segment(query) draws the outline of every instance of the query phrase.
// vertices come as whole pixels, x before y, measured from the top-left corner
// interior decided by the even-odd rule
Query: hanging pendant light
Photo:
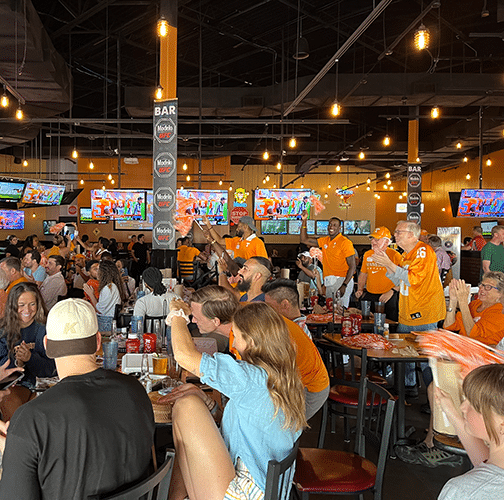
[[[414,41],[415,45],[418,50],[428,49],[430,40],[430,33],[428,29],[422,23],[416,31],[414,37]]]

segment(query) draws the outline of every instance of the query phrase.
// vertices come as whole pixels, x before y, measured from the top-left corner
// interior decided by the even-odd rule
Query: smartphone
[[[7,377],[6,377],[0,381],[0,390],[4,390],[12,386],[19,381],[24,377],[25,373],[20,371],[16,371]]]
[[[68,236],[69,237],[72,242],[75,236],[75,226],[71,225],[67,225],[64,227],[63,234],[64,236]]]

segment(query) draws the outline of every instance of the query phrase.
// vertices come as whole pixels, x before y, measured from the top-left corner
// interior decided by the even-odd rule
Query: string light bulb
[[[158,85],[155,92],[155,99],[157,100],[161,100],[163,97],[163,90],[164,90],[162,86],[160,85]]]
[[[359,155],[358,156],[359,159],[361,160],[365,159],[365,155],[363,151],[360,151]]]
[[[262,156],[263,160],[268,160],[270,156],[268,150],[266,150],[264,151]]]
[[[372,190],[371,189],[370,186],[367,186],[366,189],[368,191]]]
[[[282,165],[279,161],[276,166],[277,170],[281,170],[282,169]]]
[[[5,85],[4,87],[4,91],[2,96],[0,100],[0,105],[4,108],[8,107],[9,105],[9,100],[8,96],[6,92]]]
[[[371,183],[371,179],[369,176],[366,181],[368,185],[369,184]]]
[[[327,187],[329,188],[327,189],[331,189],[331,187],[332,187],[330,183],[329,183]]]
[[[443,212],[447,211],[446,210],[446,208],[444,207],[440,210]]]
[[[440,110],[438,106],[437,105],[431,108],[431,118],[435,119],[439,118],[440,114]]]
[[[291,138],[289,142],[289,147],[292,149],[296,147],[297,145],[297,141],[295,137],[294,136],[292,137]]]
[[[392,181],[389,179],[387,182],[388,185],[391,185]]]
[[[383,187],[384,190],[387,190],[388,189],[388,185],[386,184],[384,184]]]
[[[184,162],[183,166],[182,167],[182,168],[185,172],[188,168],[187,163]]]
[[[222,178],[220,181],[219,179],[219,185],[222,186],[223,184]]]
[[[402,194],[405,198],[407,196],[407,192],[403,192]]]
[[[110,173],[108,176],[108,180],[112,180],[112,176]]]
[[[491,158],[488,158],[486,161],[486,166],[490,166],[492,165],[492,161]]]
[[[266,184],[266,180],[267,179],[263,178],[262,183],[265,184]]]
[[[188,183],[191,179],[190,175],[187,175],[186,177],[186,181],[188,181]]]
[[[389,190],[393,191],[394,189],[394,188],[391,184],[389,187]]]
[[[331,115],[335,117],[340,115],[341,111],[341,107],[339,103],[336,101],[332,104],[331,109]]]
[[[464,156],[463,161],[465,163],[469,162],[468,161],[468,157],[466,156]]]
[[[384,137],[383,141],[383,145],[386,146],[390,146],[391,142],[390,136],[388,134]]]
[[[467,173],[465,177],[467,179],[465,180],[470,180],[471,178],[471,177],[470,173]]]
[[[84,185],[84,179],[81,179],[80,181],[80,185]]]
[[[275,184],[273,184],[273,188],[276,189],[277,187],[277,185]]]
[[[23,161],[23,167],[27,167],[28,166],[28,162],[25,158]]]
[[[229,191],[232,191],[232,187],[230,184],[229,189]]]
[[[112,186],[113,185],[115,184],[115,180],[113,178],[111,181]]]
[[[461,149],[462,148],[462,144],[459,140],[459,142],[457,142],[456,147],[457,149]]]
[[[303,189],[304,188],[304,184],[301,184],[301,189]]]
[[[266,177],[266,181],[269,182],[270,178],[270,177],[268,174]]]
[[[335,170],[337,171],[335,172],[339,172],[341,169],[340,165],[337,165]]]
[[[325,192],[324,198],[328,199],[326,198],[328,198],[328,194],[326,193]]]
[[[158,20],[157,27],[158,36],[163,38],[167,36],[168,32],[168,23],[164,17],[162,17]]]
[[[36,218],[36,214],[34,212],[32,215],[33,218]]]
[[[79,155],[78,156],[78,151],[74,148],[71,155],[73,159],[77,159]]]
[[[24,114],[22,109],[21,108],[21,104],[19,104],[19,106],[16,111],[16,113],[15,115],[17,120],[22,120],[24,118]]]
[[[91,160],[89,164],[89,169],[93,170],[94,168],[94,164]]]
[[[426,49],[429,47],[430,37],[430,33],[428,29],[422,23],[416,31],[414,37],[414,42],[417,49],[420,50]]]
[[[102,185],[102,190],[106,190],[106,186],[104,185]]]
[[[389,172],[388,171],[385,175],[386,180],[387,179],[390,179],[391,176]]]

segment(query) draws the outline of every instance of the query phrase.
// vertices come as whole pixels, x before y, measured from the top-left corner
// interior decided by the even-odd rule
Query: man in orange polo
[[[16,257],[7,257],[0,262],[0,266],[5,272],[10,283],[6,290],[8,294],[14,286],[19,283],[29,281],[22,275],[21,261]]]
[[[379,227],[370,235],[371,243],[371,249],[364,253],[361,270],[358,279],[358,286],[355,295],[358,299],[374,302],[385,302],[385,313],[387,318],[397,322],[398,316],[398,294],[399,286],[394,284],[386,275],[387,269],[383,266],[375,262],[373,258],[375,251],[380,250],[384,250],[392,262],[399,266],[401,259],[401,255],[396,251],[388,247],[391,241],[391,234],[387,227]]]
[[[304,210],[302,214],[301,237],[301,243],[311,247],[321,247],[323,258],[322,262],[323,266],[324,283],[327,297],[336,296],[339,291],[343,306],[347,308],[349,304],[354,285],[354,281],[353,277],[356,269],[355,252],[352,242],[341,234],[341,220],[335,217],[331,218],[328,225],[328,236],[316,239],[308,237],[307,230],[307,225],[308,213]]]

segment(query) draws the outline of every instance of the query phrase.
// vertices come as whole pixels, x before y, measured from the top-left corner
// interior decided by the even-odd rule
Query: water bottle
[[[144,353],[142,356],[141,371],[141,375],[139,380],[144,387],[147,393],[152,392],[152,380],[149,374],[149,369],[148,354]]]
[[[143,352],[143,325],[144,323],[143,318],[139,320],[137,320],[137,329],[136,333],[138,338],[140,342],[140,352]]]

